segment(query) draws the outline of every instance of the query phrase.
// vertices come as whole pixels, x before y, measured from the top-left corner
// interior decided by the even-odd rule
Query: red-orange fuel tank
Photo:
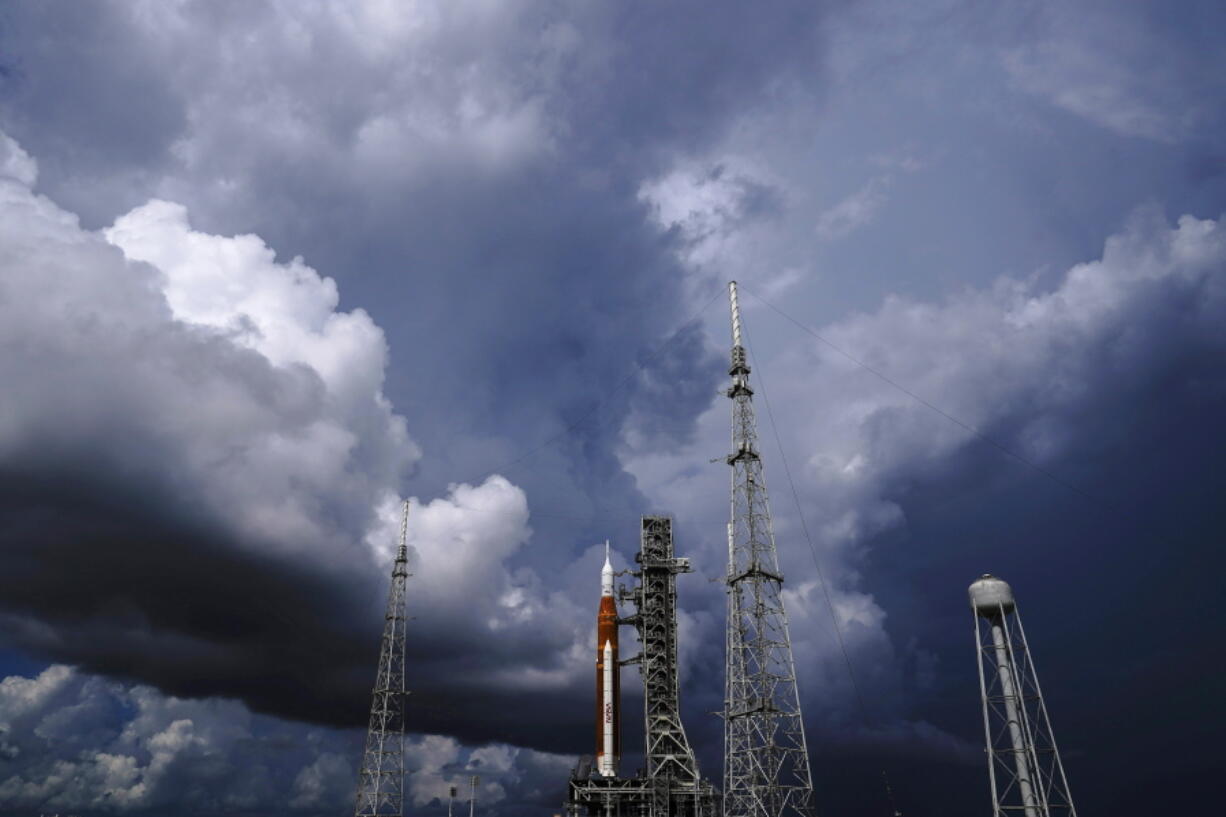
[[[615,768],[620,757],[620,668],[617,664],[618,660],[618,637],[617,612],[614,600],[611,596],[602,596],[600,604],[597,623],[596,658],[596,683],[595,732],[597,768],[604,753],[604,724],[606,717],[612,716],[614,741],[613,751]],[[611,647],[613,666],[612,713],[605,713],[604,666],[604,646],[607,642]]]

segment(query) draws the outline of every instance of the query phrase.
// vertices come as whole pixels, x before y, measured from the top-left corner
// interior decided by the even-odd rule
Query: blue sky
[[[1222,711],[1212,679],[1223,658],[1212,622],[1220,568],[1226,273],[1223,11],[1216,3],[665,3],[371,3],[7,2],[0,18],[0,462],[0,814],[325,814],[349,807],[400,498],[414,502],[413,809],[441,815],[446,787],[479,769],[487,809],[503,816],[555,811],[573,756],[587,751],[598,542],[611,537],[620,567],[634,554],[639,514],[669,512],[698,575],[682,579],[683,702],[705,769],[718,776],[723,613],[721,545],[727,506],[725,378],[728,328],[721,287],[739,279],[760,397],[762,431],[821,814],[884,814],[883,768],[906,815],[982,813],[988,798],[965,585],[988,570],[1014,582],[1077,803],[1087,812],[1189,809],[1208,804]],[[865,707],[857,701],[816,577],[821,565]]]

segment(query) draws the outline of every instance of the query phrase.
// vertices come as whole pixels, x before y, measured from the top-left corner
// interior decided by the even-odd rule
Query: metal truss
[[[734,380],[726,395],[732,400],[732,453],[725,459],[731,467],[731,520],[728,530],[728,610],[726,655],[724,817],[813,817],[812,780],[782,590],[784,578],[779,570],[766,485],[759,451],[746,354],[741,342],[741,324],[735,283],[729,285],[732,314],[733,346],[729,373]]]
[[[591,775],[590,758],[586,766],[582,760],[569,781],[566,811],[568,817],[653,817],[667,817],[668,810],[658,811],[656,788],[650,779],[640,776],[632,778],[620,778]]]
[[[676,574],[692,571],[688,559],[674,557],[671,521],[668,517],[648,516],[641,519],[641,549],[635,558],[640,567],[635,573],[641,583],[628,595],[638,611],[629,620],[635,626],[642,645],[640,669],[644,684],[646,775],[651,778],[671,777],[679,781],[696,782],[699,778],[698,768],[681,720],[679,702],[676,606]]]
[[[399,546],[393,569],[387,605],[377,676],[373,691],[369,726],[356,794],[355,817],[403,816],[404,784],[404,759],[403,748],[405,703],[408,693],[405,686],[406,585],[409,574],[407,570],[407,528],[409,504],[406,500],[403,507]]]
[[[1077,817],[1019,614],[1011,599],[995,609],[979,609],[974,616],[984,723],[994,817],[1017,815],[1024,817]]]

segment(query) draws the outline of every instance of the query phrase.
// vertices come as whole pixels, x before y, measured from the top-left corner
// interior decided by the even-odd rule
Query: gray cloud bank
[[[381,332],[363,311],[336,312],[336,286],[297,259],[283,265],[256,236],[220,237],[191,231],[183,208],[156,200],[122,217],[102,235],[80,229],[74,217],[28,189],[37,172],[33,160],[5,136],[0,189],[0,349],[0,376],[23,387],[7,396],[0,424],[0,473],[5,569],[0,580],[2,622],[11,642],[38,655],[156,684],[177,694],[238,696],[260,710],[317,722],[352,725],[363,722],[396,526],[399,482],[419,455],[381,390],[387,352]],[[585,627],[566,595],[506,563],[530,536],[523,492],[502,478],[494,478],[415,506],[412,544],[415,567],[427,578],[412,594],[420,629],[414,643],[422,728],[447,728],[471,738],[525,736],[533,720],[495,717],[507,708],[488,692],[500,688],[542,703],[560,689],[573,695],[583,658],[573,647]],[[487,703],[460,706],[470,695]]]
[[[327,608],[370,610],[361,590],[375,577],[375,562],[362,539],[376,508],[418,453],[379,390],[386,353],[380,332],[363,313],[335,313],[335,287],[305,267],[276,265],[257,238],[221,239],[213,248],[237,263],[227,270],[219,257],[196,256],[197,267],[174,273],[134,259],[96,234],[81,230],[73,216],[29,191],[31,173],[13,173],[0,180],[3,377],[24,386],[8,394],[0,430],[6,560],[3,595],[7,630],[23,645],[114,672],[159,679],[183,690],[205,679],[266,674],[292,653],[313,665],[318,690],[344,683],[308,645],[306,633],[334,633],[340,649],[352,620],[333,618]],[[182,211],[154,201],[143,212],[149,232],[192,254]],[[214,300],[211,316],[190,317],[193,305],[174,306],[175,291],[191,302],[194,273]],[[33,163],[7,137],[7,165]],[[137,230],[131,220],[116,229]]]
[[[821,4],[452,4],[48,3],[9,3],[0,13],[0,117],[42,166],[4,140],[1,152],[0,373],[12,388],[0,407],[0,597],[7,645],[183,696],[231,695],[260,712],[358,727],[364,718],[398,495],[414,494],[414,716],[441,756],[493,739],[488,762],[560,774],[531,750],[573,751],[588,741],[591,542],[610,534],[629,553],[637,514],[648,507],[677,513],[682,547],[706,575],[719,574],[727,474],[700,466],[728,445],[720,359],[699,327],[685,328],[655,360],[640,352],[673,334],[710,280],[737,276],[893,378],[1093,497],[1057,486],[802,335],[773,356],[769,311],[748,312],[753,343],[874,722],[859,720],[773,446],[764,433],[824,811],[860,795],[849,764],[898,756],[930,803],[982,805],[982,769],[967,760],[978,740],[961,588],[986,568],[1013,578],[1044,652],[1039,659],[1061,734],[1105,737],[1099,746],[1071,745],[1079,789],[1106,814],[1116,765],[1158,766],[1146,739],[1186,749],[1173,727],[1132,704],[1159,689],[1173,718],[1214,710],[1157,668],[1202,662],[1211,616],[1180,617],[1205,594],[1180,592],[1220,562],[1205,543],[1221,539],[1214,452],[1222,448],[1222,241],[1216,25],[1170,13],[1153,40],[1149,18],[1046,4],[986,15],[959,3],[919,10],[893,3],[857,4],[830,29]],[[718,768],[718,707],[722,613],[720,589],[691,576],[683,588],[687,724]],[[825,37],[834,32],[833,66],[858,104],[824,108]],[[1140,803],[1164,773],[1195,791],[1191,763],[1131,782]],[[1119,212],[1148,197],[1169,202],[1175,224],[1151,208],[1120,229]],[[1062,620],[1085,586],[1109,593],[1100,608]],[[1194,196],[1167,178],[1186,159],[1198,186]],[[498,479],[484,472],[560,435]],[[1125,653],[1128,684],[1095,673]],[[1017,270],[1050,263],[1058,271],[1023,280]]]
[[[351,313],[367,343],[322,343],[325,357],[314,359],[302,333],[329,331],[335,304],[321,278],[297,261],[278,266],[255,237],[228,240],[189,231],[181,209],[155,202],[120,219],[104,236],[81,230],[71,215],[30,191],[36,164],[8,139],[3,158],[5,281],[7,375],[32,387],[6,405],[7,540],[15,569],[5,575],[6,624],[19,645],[110,673],[146,678],[178,693],[240,695],[263,709],[299,717],[354,722],[364,701],[371,650],[347,645],[358,631],[372,632],[384,579],[378,566],[394,523],[394,477],[353,486],[344,459],[364,451],[363,438],[383,434],[386,475],[413,462],[416,451],[378,391],[379,378],[331,360],[348,348],[377,369],[384,365],[376,327]],[[934,305],[891,299],[876,313],[850,318],[823,331],[922,394],[939,394],[942,406],[1042,465],[1060,464],[1085,417],[1108,399],[1135,408],[1134,396],[1173,376],[1182,388],[1220,396],[1220,369],[1196,363],[1221,355],[1226,312],[1224,224],[1185,216],[1173,228],[1156,210],[1143,210],[1105,248],[1102,259],[1076,266],[1050,291],[1011,280]],[[545,621],[582,616],[529,575],[511,576],[501,565],[528,538],[526,505],[514,485],[496,480],[417,507],[416,557],[453,577],[423,589],[421,676],[459,681],[469,703],[494,689],[511,690],[524,718],[507,717],[497,697],[441,721],[468,738],[540,740],[541,718],[559,689],[571,695],[584,663],[582,628],[560,627],[524,651],[524,633]],[[857,663],[886,668],[895,662],[885,608],[859,587],[861,551],[903,523],[908,492],[949,477],[975,439],[817,344],[799,345],[792,366],[815,366],[820,376],[771,384],[781,426],[794,429],[795,462],[834,573],[836,605]],[[830,646],[818,644],[820,604],[802,569],[792,595],[799,659],[808,672],[807,696],[818,723],[838,723],[838,670]],[[645,484],[682,508],[701,508],[680,471],[692,451],[629,463]],[[922,724],[854,739],[879,748],[900,742],[965,753],[949,736]],[[214,277],[193,291],[194,258],[210,249],[209,277],[225,255],[245,259],[244,291]],[[172,720],[147,737],[150,775],[158,746],[196,745]],[[1102,447],[1144,426],[1126,413],[1097,429]],[[126,761],[95,762],[83,778],[136,781]],[[903,680],[888,671],[868,687],[896,700]],[[326,512],[334,493],[369,516],[353,518]],[[194,302],[192,294],[226,291],[227,305]],[[260,434],[293,436],[293,453],[263,440]],[[477,659],[486,685],[465,686]],[[287,458],[302,479],[277,478]],[[201,434],[224,422],[224,443]],[[784,510],[780,534],[797,535]],[[77,577],[73,594],[63,594],[65,577]],[[333,433],[305,433],[314,422]],[[348,716],[335,701],[356,702]],[[167,387],[151,377],[180,377]]]
[[[974,684],[964,587],[977,574],[991,570],[1014,580],[1029,620],[1054,712],[1064,710],[1074,755],[1096,734],[1087,667],[1112,663],[1110,641],[1096,641],[1101,633],[1128,630],[1135,655],[1177,654],[1192,663],[1208,625],[1175,639],[1157,622],[1171,611],[1157,587],[1174,587],[1219,560],[1201,540],[1221,522],[1210,497],[1222,484],[1209,459],[1224,437],[1214,418],[1226,402],[1226,221],[1182,216],[1173,224],[1153,206],[1140,208],[1104,246],[1101,258],[1076,265],[1058,278],[1000,279],[987,288],[965,290],[936,303],[891,296],[874,312],[853,315],[818,329],[823,337],[960,421],[955,423],[800,330],[782,353],[758,366],[759,393],[768,395],[866,707],[861,712],[829,620],[761,398],[760,421],[783,564],[790,581],[789,612],[812,744],[824,763],[837,770],[852,756],[901,759],[910,789],[939,796],[917,770],[964,763],[968,807],[978,766]],[[688,513],[687,523],[706,532],[697,560],[715,570],[722,560],[718,529],[702,520],[719,519],[722,475],[692,467],[699,455],[718,448],[726,434],[726,405],[703,416],[695,447],[677,452],[644,452],[627,463],[647,492]],[[699,665],[718,672],[720,618],[696,620]],[[1081,767],[1086,791],[1109,802],[1104,760]],[[750,327],[788,322],[746,297]],[[1108,710],[1142,694],[1129,682],[1099,705]],[[1120,751],[1141,751],[1145,739],[1137,734]],[[718,706],[718,689],[706,689],[706,708]],[[946,768],[938,774],[947,783],[962,774]]]

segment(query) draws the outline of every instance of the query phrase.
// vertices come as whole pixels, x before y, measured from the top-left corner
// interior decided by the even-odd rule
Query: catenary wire
[[[862,719],[867,727],[870,721],[867,707],[849,655],[832,599],[828,583],[825,578],[807,522],[795,483],[792,477],[781,439],[768,396],[763,376],[752,350],[752,344],[748,344],[747,349],[758,375],[756,379],[771,428],[778,449],[785,476],[788,482],[805,539],[809,549],[826,605],[831,617],[837,644],[844,661],[860,711]],[[749,332],[742,323],[742,331],[749,342]]]
[[[757,383],[772,431],[801,526],[813,563],[834,630],[835,638],[852,686],[861,718],[865,728],[871,728],[872,720],[848,650],[825,576],[820,564],[795,483],[791,474],[784,448],[769,400],[762,371],[755,358],[750,344],[747,349],[754,368],[758,370]],[[886,791],[893,815],[899,815],[885,769],[881,769]],[[748,342],[749,333],[743,323],[742,330]]]
[[[852,355],[811,328],[753,292],[741,286],[742,290],[746,291],[756,300],[859,367],[872,374],[890,386],[972,434],[976,438],[987,443],[1009,457],[1029,467],[1061,487],[1074,492],[1094,502],[1101,502],[1101,498],[1061,478],[1056,474],[1008,447],[971,425],[959,419]]]

